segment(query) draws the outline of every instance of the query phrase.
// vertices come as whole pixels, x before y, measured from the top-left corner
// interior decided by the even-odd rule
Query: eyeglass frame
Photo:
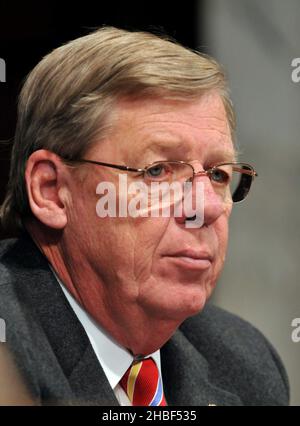
[[[218,163],[212,167],[206,170],[195,172],[195,169],[193,165],[187,162],[179,160],[166,160],[156,161],[151,163],[143,168],[135,168],[123,165],[120,165],[109,163],[86,159],[71,159],[63,158],[66,162],[77,163],[83,163],[93,164],[125,171],[132,172],[140,173],[144,173],[156,164],[168,163],[183,164],[188,165],[193,171],[193,175],[191,179],[192,183],[196,175],[197,176],[210,176],[214,170],[221,166],[231,165],[232,166],[246,166],[251,170],[247,170],[239,168],[233,169],[233,170],[252,177],[248,190],[246,194],[241,200],[232,202],[236,203],[242,201],[245,199],[249,192],[254,178],[259,176],[258,175],[253,166],[247,163],[241,162],[230,162]]]

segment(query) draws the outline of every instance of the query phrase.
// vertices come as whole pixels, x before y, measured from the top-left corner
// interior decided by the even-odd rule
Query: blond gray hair
[[[12,152],[10,174],[6,197],[0,211],[0,215],[3,226],[7,228],[22,228],[23,219],[31,214],[25,183],[25,167],[29,156],[38,149],[47,149],[64,158],[71,160],[81,158],[95,140],[100,141],[109,125],[109,119],[116,101],[123,97],[135,98],[156,96],[184,100],[192,100],[213,89],[217,89],[222,97],[231,129],[233,134],[235,126],[235,117],[228,93],[226,81],[222,67],[212,58],[181,46],[173,40],[144,32],[132,32],[111,27],[103,27],[86,36],[74,40],[54,50],[42,59],[27,77],[19,98],[18,111],[18,119]]]

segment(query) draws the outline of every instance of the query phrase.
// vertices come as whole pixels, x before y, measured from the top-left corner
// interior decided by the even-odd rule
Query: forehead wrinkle
[[[222,122],[226,124],[225,128],[222,126],[216,126],[212,124],[207,123],[203,123],[203,126],[199,125],[199,122],[195,123],[189,123],[184,121],[174,120],[163,120],[159,121],[155,120],[148,121],[148,120],[138,124],[135,130],[142,131],[148,130],[146,125],[150,125],[155,123],[157,126],[165,124],[174,125],[175,124],[190,128],[195,131],[206,132],[217,132],[224,137],[228,137],[230,140],[232,139],[230,129],[227,120],[218,119]],[[190,137],[196,140],[201,138],[194,134],[189,132],[189,133],[184,132],[184,134],[182,129],[175,130],[166,128],[164,129],[152,129],[153,131],[161,134],[164,133],[169,134],[172,138],[176,132],[175,138],[185,138]]]
[[[212,124],[211,126],[207,125],[207,121],[216,121],[219,123],[225,124],[226,129],[229,129],[229,124],[227,119],[222,118],[215,116],[217,117],[207,116],[195,117],[194,121],[190,122],[188,121],[190,120],[178,120],[178,118],[176,118],[176,114],[174,112],[174,119],[163,119],[159,120],[155,119],[153,120],[146,119],[142,120],[139,120],[139,123],[136,123],[136,128],[139,129],[143,129],[145,125],[152,124],[154,123],[159,125],[160,124],[174,124],[174,123],[190,127],[201,130],[204,127],[200,126],[199,128],[199,121],[201,122],[204,118],[205,120],[204,126],[205,125],[209,128],[214,128],[216,127]],[[219,124],[216,126],[219,127]],[[163,114],[159,114],[160,116]],[[188,117],[189,119],[192,117]]]
[[[150,133],[155,132],[158,134],[167,134],[169,138],[178,139],[178,135],[181,139],[183,134],[184,138],[190,136],[195,140],[195,134],[191,133],[182,132],[182,129],[174,129],[173,127],[159,128],[160,123],[161,124],[169,124],[173,126],[175,123],[182,126],[191,128],[195,131],[213,131],[218,132],[223,135],[228,136],[231,140],[231,134],[228,122],[225,120],[220,119],[221,122],[226,124],[224,129],[224,126],[219,126],[209,125],[209,123],[203,123],[202,127],[198,122],[189,123],[185,121],[175,120],[163,120],[159,121],[155,120],[151,121],[145,121],[141,122],[136,125],[135,129],[141,132],[146,131],[147,135],[145,136],[153,135]],[[158,128],[154,129],[153,128],[147,129],[147,124],[157,124]]]
[[[231,160],[235,158],[235,154],[232,140],[230,135],[217,129],[206,129],[210,133],[217,133],[216,137],[202,135],[198,139],[197,135],[184,132],[184,134],[168,130],[157,131],[155,135],[148,131],[145,136],[146,141],[141,143],[137,148],[135,152],[146,154],[149,152],[158,153],[163,153],[176,152],[176,158],[181,154],[185,157],[190,153],[195,150],[201,149],[201,145],[205,145],[212,147],[211,153],[213,157],[215,152],[217,152],[219,157]],[[222,150],[222,146],[227,145],[228,141],[233,149],[226,149]],[[220,148],[214,149],[213,144],[221,144]],[[224,155],[221,155],[223,151]]]

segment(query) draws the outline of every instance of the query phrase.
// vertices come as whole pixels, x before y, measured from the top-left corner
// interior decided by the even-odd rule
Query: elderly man
[[[35,401],[42,404],[135,405],[283,405],[288,403],[288,385],[285,371],[274,349],[258,331],[239,318],[206,303],[214,288],[224,263],[228,234],[228,221],[233,203],[245,198],[256,173],[250,165],[237,162],[234,144],[234,115],[221,68],[214,60],[184,48],[172,41],[142,32],[132,32],[106,27],[54,50],[39,63],[27,78],[19,100],[18,120],[12,156],[10,180],[2,211],[2,223],[20,230],[20,238],[1,242],[0,317],[6,321],[7,341]],[[156,184],[179,184],[180,189],[189,185],[188,193],[173,192],[164,205],[171,214],[162,214],[161,197],[140,199],[133,215],[126,208],[134,199],[133,191],[119,191],[121,177],[128,185],[137,183],[142,192]],[[98,205],[109,194],[98,186],[104,182],[116,197]],[[191,206],[175,209],[190,194]],[[106,214],[105,205],[115,201],[113,214]],[[143,202],[144,209],[137,208]]]

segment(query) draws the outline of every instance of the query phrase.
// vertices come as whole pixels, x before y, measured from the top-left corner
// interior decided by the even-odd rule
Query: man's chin
[[[179,308],[177,313],[181,314],[182,320],[183,321],[189,317],[199,314],[203,309],[208,299],[208,297],[205,293],[205,295],[196,297],[194,298],[190,301],[186,301],[185,306],[183,303],[182,305],[182,309],[181,313]]]
[[[188,289],[184,292],[180,291],[175,294],[171,292],[167,295],[163,296],[158,300],[155,309],[157,315],[166,320],[168,319],[172,321],[173,320],[179,323],[181,323],[189,317],[196,315],[201,312],[205,305],[211,294],[211,291],[208,291],[204,288],[198,288],[196,289]]]

